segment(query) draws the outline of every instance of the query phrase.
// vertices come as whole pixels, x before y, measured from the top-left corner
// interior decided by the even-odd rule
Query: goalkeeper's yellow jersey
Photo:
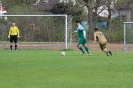
[[[19,31],[18,27],[14,26],[12,26],[11,28],[10,26],[9,35],[18,35],[19,37]]]

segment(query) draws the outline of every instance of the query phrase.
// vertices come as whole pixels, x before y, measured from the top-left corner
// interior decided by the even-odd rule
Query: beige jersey
[[[96,36],[100,44],[106,44],[107,42],[107,41],[104,35],[101,31],[96,31],[94,34],[94,36]]]

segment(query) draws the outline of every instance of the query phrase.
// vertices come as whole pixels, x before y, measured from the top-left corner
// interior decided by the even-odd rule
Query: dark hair
[[[80,21],[76,21],[76,23],[80,23]]]
[[[98,28],[94,28],[95,31],[98,31]]]

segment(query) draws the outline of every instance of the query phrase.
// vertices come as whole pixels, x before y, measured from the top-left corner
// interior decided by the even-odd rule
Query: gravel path
[[[55,50],[59,50],[64,49],[65,45],[64,47],[64,44],[18,44],[18,48],[21,49],[40,49]],[[123,46],[125,45],[121,44],[107,44],[107,48],[113,51],[119,52],[123,52]],[[91,51],[101,51],[99,45],[100,44],[87,44],[87,45]],[[10,45],[11,44],[0,44],[0,48],[3,49],[8,49]],[[71,47],[71,49],[76,50],[78,50],[76,46],[78,44],[72,44]]]

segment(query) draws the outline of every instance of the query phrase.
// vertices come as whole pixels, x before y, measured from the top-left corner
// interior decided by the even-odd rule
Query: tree
[[[93,12],[92,10],[93,14],[93,20],[95,24],[96,27],[98,27],[98,21],[100,17],[101,16],[99,16],[101,12],[107,8],[105,5],[106,1],[107,0],[95,0],[94,4],[93,5]]]
[[[88,8],[88,12],[89,12],[87,17],[88,17],[89,26],[88,29],[89,27],[88,36],[91,40],[92,32],[92,6],[93,0],[76,0],[76,4],[80,6],[80,9],[81,7],[83,11],[85,6]]]
[[[98,22],[98,18],[100,13],[104,10],[106,10],[104,9],[108,10],[108,22],[107,20],[108,24],[108,30],[111,30],[112,20],[111,21],[112,10],[113,10],[117,0],[78,0],[76,1],[81,3],[88,8],[88,15],[89,29],[90,29],[94,28],[90,25],[92,25],[92,21],[94,21],[96,24]],[[102,6],[103,7],[99,12],[98,10],[100,9],[98,8]],[[126,0],[122,0],[124,1]]]
[[[107,4],[106,5],[108,9],[108,30],[111,30],[112,22],[112,17],[111,19],[112,13],[113,8],[114,9],[116,2],[116,0],[107,0]]]
[[[133,18],[133,0],[118,0],[116,4],[115,5],[115,9],[119,10],[123,9],[121,10],[126,10],[126,9],[130,11],[131,11],[131,17],[128,16],[128,18],[132,18],[131,19],[125,20],[123,21],[133,21],[133,20],[132,16]],[[119,21],[121,17],[122,16],[119,16]],[[124,14],[126,18],[126,16],[128,15]],[[130,13],[129,12],[129,14],[130,14]]]
[[[37,1],[35,0],[2,0],[3,6],[4,6],[8,9],[14,6],[15,5],[22,5],[24,3],[29,4],[31,4]]]
[[[95,22],[97,24],[98,23],[98,19],[99,15],[102,11],[106,9],[105,6],[102,5],[105,5],[107,0],[77,0],[77,4],[78,2],[82,7],[87,7],[88,11],[88,19],[89,25],[88,29],[89,27],[88,35],[89,33],[89,37],[90,39],[92,35],[93,25],[92,27],[92,22]],[[102,6],[104,7],[99,11],[99,7]],[[81,4],[82,4],[83,5],[81,5]]]
[[[88,7],[87,5],[88,9],[88,15],[89,21],[88,19],[89,25],[89,29],[92,30],[92,12],[93,8],[92,3],[93,5],[93,0],[89,0],[88,3]],[[85,1],[87,0],[83,0]],[[86,3],[87,3],[87,2],[86,1]]]
[[[111,0],[108,0],[107,2],[108,14],[109,12],[108,19],[108,30],[111,30],[111,14],[112,16],[111,12],[112,13]]]
[[[71,2],[67,3],[61,2],[62,3],[57,3],[51,10],[52,13],[57,14],[65,14],[74,16],[78,16],[82,14],[82,9],[77,6],[79,5],[73,5],[73,3]]]
[[[88,22],[89,22],[89,27],[88,28],[89,28],[89,31],[88,32],[89,35],[88,35],[91,40],[91,36],[92,36],[92,29],[94,28],[92,27],[92,20],[93,18],[92,18],[92,14],[94,13],[92,11],[93,10],[93,2],[94,2],[93,0],[77,0],[77,3],[79,3],[82,7],[86,6],[88,8]],[[83,4],[81,5],[81,4]],[[82,5],[83,5],[83,6]]]

